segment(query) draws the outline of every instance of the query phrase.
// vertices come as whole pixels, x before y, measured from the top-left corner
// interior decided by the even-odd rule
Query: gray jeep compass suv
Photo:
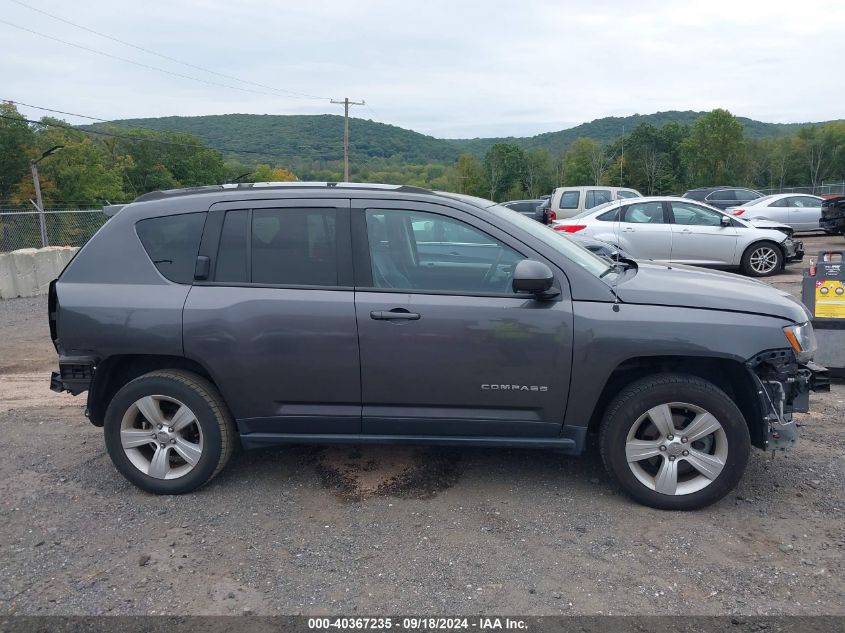
[[[142,489],[159,494],[187,493],[206,483],[225,466],[236,443],[248,448],[290,443],[406,443],[555,449],[567,454],[581,454],[593,436],[609,473],[633,499],[661,509],[696,509],[721,498],[741,479],[751,447],[785,449],[798,438],[792,412],[808,410],[809,390],[827,388],[826,370],[811,363],[815,340],[806,309],[781,291],[731,274],[600,257],[528,218],[486,200],[407,187],[325,183],[264,183],[154,192],[118,209],[50,287],[49,324],[60,362],[50,386],[76,394],[87,390],[87,416],[104,429],[106,447],[118,471]]]

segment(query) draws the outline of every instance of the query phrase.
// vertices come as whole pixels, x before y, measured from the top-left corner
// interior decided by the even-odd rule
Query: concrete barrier
[[[46,293],[50,282],[58,276],[77,251],[78,247],[48,247],[39,249],[29,248],[0,254],[0,299],[5,299],[19,297],[28,297]]]

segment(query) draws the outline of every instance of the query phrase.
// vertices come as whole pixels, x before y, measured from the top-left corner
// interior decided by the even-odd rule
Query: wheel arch
[[[608,377],[600,394],[588,425],[588,435],[595,437],[608,406],[613,399],[624,387],[641,378],[660,373],[677,373],[693,375],[713,383],[728,395],[736,404],[746,421],[753,445],[762,448],[765,444],[767,430],[764,421],[764,416],[757,394],[757,388],[748,368],[741,362],[730,358],[716,357],[681,356],[642,356],[627,359],[615,367]]]
[[[181,356],[132,354],[134,355],[118,355],[110,356],[98,363],[88,392],[87,415],[93,425],[102,427],[105,420],[106,409],[116,393],[131,380],[153,371],[167,369],[179,369],[192,372],[203,377],[219,388],[209,371],[197,361]]]

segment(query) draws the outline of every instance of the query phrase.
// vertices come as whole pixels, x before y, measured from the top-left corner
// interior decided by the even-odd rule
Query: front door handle
[[[623,230],[626,232],[635,232],[635,229],[632,227],[625,227]]]
[[[395,308],[389,311],[371,311],[370,315],[372,319],[377,320],[420,320],[420,314],[411,312],[403,308]]]

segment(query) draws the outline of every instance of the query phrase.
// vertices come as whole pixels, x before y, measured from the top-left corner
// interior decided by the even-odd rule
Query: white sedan
[[[820,231],[819,223],[823,198],[807,194],[785,193],[769,195],[728,208],[727,212],[747,220],[769,220],[782,223],[790,226],[796,231]]]
[[[781,271],[786,262],[803,260],[803,243],[792,239],[792,229],[779,223],[762,221],[751,223],[702,203],[679,197],[648,197],[615,201],[553,224],[554,230],[588,236],[618,246],[635,258],[670,263],[686,264],[725,268],[739,268],[747,275],[759,277],[775,274]]]

